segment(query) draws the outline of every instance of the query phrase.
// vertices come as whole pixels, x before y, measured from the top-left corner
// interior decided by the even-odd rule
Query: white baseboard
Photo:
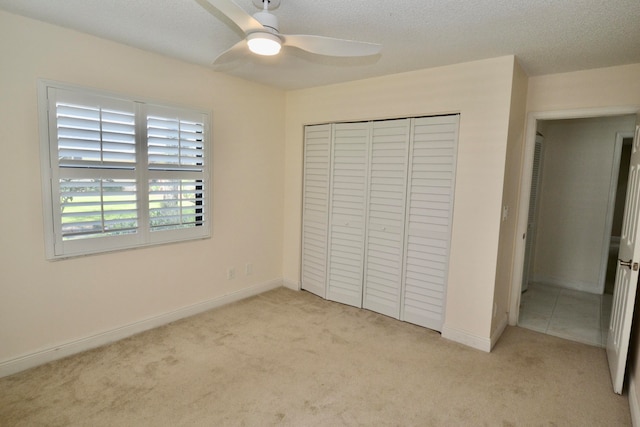
[[[498,325],[494,331],[491,335],[490,342],[490,349],[492,350],[495,345],[505,330],[508,323],[508,314],[506,313],[505,312],[502,318],[499,322]]]
[[[288,288],[294,290],[298,291],[301,290],[301,286],[299,282],[295,281],[292,281],[288,279],[283,279],[283,286]]]
[[[492,347],[492,339],[487,337],[481,337],[473,334],[467,331],[449,327],[445,325],[441,332],[442,337],[485,352],[490,352]]]
[[[134,335],[138,333],[164,325],[177,320],[188,317],[231,303],[283,286],[283,279],[275,279],[270,281],[185,307],[145,319],[120,327],[76,340],[71,341],[38,351],[0,362],[0,378],[46,363],[107,344]]]
[[[601,286],[595,283],[561,278],[542,276],[538,276],[531,279],[530,278],[530,282],[534,282],[551,286],[568,289],[597,294],[603,293],[600,290]]]
[[[633,374],[629,374],[629,383],[628,387],[629,391],[628,396],[631,417],[632,425],[635,427],[640,427],[640,405],[638,399],[638,395],[636,391],[636,386]]]

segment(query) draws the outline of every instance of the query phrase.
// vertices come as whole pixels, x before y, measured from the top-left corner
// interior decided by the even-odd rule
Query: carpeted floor
[[[362,425],[390,426],[631,426],[627,397],[612,393],[604,350],[509,326],[490,355],[443,339],[438,333],[374,313],[323,300],[307,293],[282,288],[87,352],[0,379],[0,426],[319,426]]]

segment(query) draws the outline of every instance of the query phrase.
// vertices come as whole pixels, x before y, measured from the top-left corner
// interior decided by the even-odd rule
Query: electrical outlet
[[[235,269],[234,267],[230,267],[228,270],[227,275],[227,279],[230,280],[234,279],[236,274]]]
[[[253,267],[252,263],[246,263],[245,266],[245,275],[251,275],[253,272]]]

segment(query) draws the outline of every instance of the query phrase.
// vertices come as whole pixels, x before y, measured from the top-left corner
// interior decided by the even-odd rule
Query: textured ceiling
[[[279,19],[281,32],[285,34],[310,34],[380,43],[384,47],[380,56],[358,59],[340,59],[311,55],[294,48],[287,48],[277,57],[269,58],[250,56],[243,62],[219,70],[232,75],[286,89],[295,89],[500,56],[514,53],[530,76],[640,62],[640,0],[409,0],[385,1],[357,0],[282,0],[275,12]],[[208,8],[205,0],[0,0],[0,8],[15,13],[207,66],[221,53],[241,39],[243,34],[226,19]],[[236,0],[237,5],[252,14],[258,11],[251,0]]]

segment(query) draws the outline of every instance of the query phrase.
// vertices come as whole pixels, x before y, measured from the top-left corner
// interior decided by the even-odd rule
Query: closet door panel
[[[399,319],[402,276],[407,167],[410,127],[410,119],[373,122],[372,127],[369,195],[368,200],[367,233],[365,256],[363,307]]]
[[[331,145],[331,124],[309,126],[305,127],[304,152],[302,249],[301,274],[301,288],[324,298],[326,293],[327,247],[329,208],[330,149]]]
[[[401,319],[416,324],[440,331],[444,320],[444,313],[453,204],[458,125],[459,116],[443,116],[414,119],[413,138],[410,150],[407,203],[404,278]]]
[[[330,203],[329,247],[327,299],[362,308],[362,293],[367,184],[368,168],[369,123],[342,123],[334,125],[333,138]]]

